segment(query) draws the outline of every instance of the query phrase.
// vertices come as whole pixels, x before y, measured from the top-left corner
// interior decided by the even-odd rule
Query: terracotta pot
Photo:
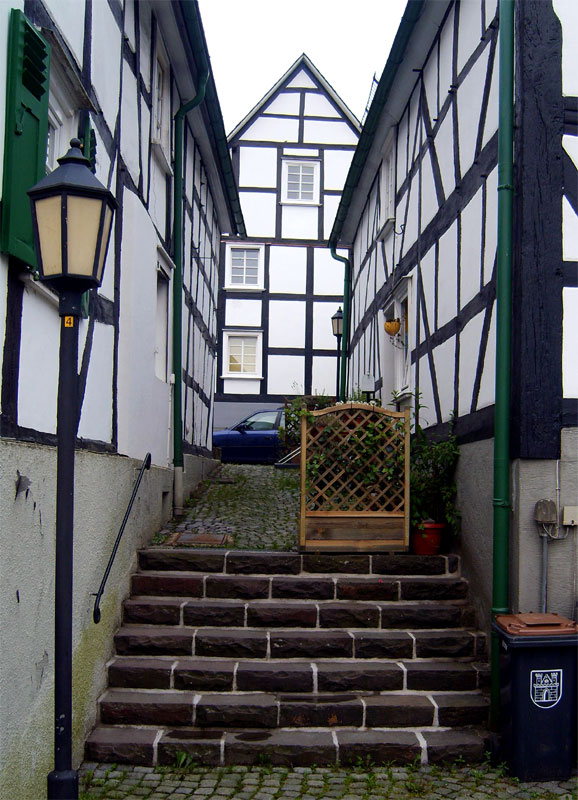
[[[412,548],[415,555],[435,555],[439,552],[442,538],[442,534],[445,528],[445,524],[430,522],[423,522],[423,528],[417,528],[412,531]]]

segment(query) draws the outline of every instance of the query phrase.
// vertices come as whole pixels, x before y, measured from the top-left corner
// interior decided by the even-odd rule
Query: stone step
[[[145,766],[174,765],[178,753],[187,752],[196,763],[211,766],[267,764],[273,766],[351,766],[371,762],[376,764],[421,762],[435,764],[460,758],[470,763],[480,762],[489,748],[488,733],[474,728],[461,730],[447,729],[425,729],[418,735],[415,731],[365,729],[310,730],[306,728],[275,730],[255,730],[239,732],[207,729],[150,727],[122,727],[99,725],[91,733],[86,743],[86,759],[93,761],[136,764]]]
[[[303,659],[347,658],[366,659],[401,659],[448,657],[470,659],[483,657],[485,651],[485,637],[483,633],[465,630],[417,631],[311,628],[272,629],[252,628],[200,628],[185,626],[159,626],[125,625],[114,635],[118,655],[183,655],[218,658]]]
[[[357,601],[257,600],[250,601],[236,600],[208,600],[142,595],[133,597],[124,602],[124,622],[136,624],[183,625],[198,627],[319,627],[324,628],[347,627],[386,628],[436,628],[473,627],[475,620],[473,608],[460,604],[449,604],[445,601],[438,603]]]
[[[411,601],[464,600],[468,594],[468,582],[461,577],[380,577],[375,575],[359,576],[315,576],[300,575],[290,576],[216,575],[182,571],[149,570],[132,575],[132,595],[145,595],[211,599],[291,599],[315,601],[332,600],[371,601]]]
[[[254,551],[205,550],[186,548],[150,548],[138,552],[140,570],[175,571],[248,575],[298,575],[302,573],[335,575],[340,574],[415,575],[458,575],[460,566],[459,557],[454,555],[440,556],[418,556],[407,554],[328,554],[308,553],[304,554]]]
[[[486,697],[476,693],[412,695],[343,693],[325,694],[232,693],[202,694],[193,692],[109,689],[100,701],[100,719],[103,724],[130,725],[191,726],[199,728],[220,728],[270,729],[292,727],[419,728],[483,725],[487,723],[489,703]]]

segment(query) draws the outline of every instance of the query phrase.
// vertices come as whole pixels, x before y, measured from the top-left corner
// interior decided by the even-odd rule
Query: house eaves
[[[218,96],[210,65],[210,59],[197,0],[151,0],[151,6],[162,25],[163,34],[170,39],[166,42],[179,91],[184,102],[196,96],[199,77],[205,68],[209,70],[209,77],[203,103],[187,115],[187,119],[200,150],[211,186],[221,190],[212,192],[221,230],[233,235],[246,236],[246,232],[237,185],[234,175]]]
[[[303,53],[254,107],[238,124],[228,136],[228,141],[232,142],[267,106],[269,102],[277,93],[300,68],[305,67],[314,79],[323,89],[335,105],[358,133],[362,129],[359,121],[329,83],[314,65],[307,55]]]
[[[351,246],[373,181],[381,161],[383,146],[392,128],[398,124],[416,80],[416,73],[421,72],[425,58],[448,10],[451,0],[409,0],[404,13],[362,130],[346,180],[329,241],[330,246]]]

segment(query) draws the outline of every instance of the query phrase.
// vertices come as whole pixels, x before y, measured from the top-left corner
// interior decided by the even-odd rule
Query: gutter
[[[496,361],[494,427],[493,569],[492,622],[497,614],[509,613],[509,547],[511,506],[510,501],[510,447],[511,343],[513,204],[513,134],[514,72],[514,0],[499,0],[499,114],[498,137],[498,204],[496,302]],[[497,633],[492,630],[491,647],[491,725],[494,730],[498,729],[500,706],[499,641]]]

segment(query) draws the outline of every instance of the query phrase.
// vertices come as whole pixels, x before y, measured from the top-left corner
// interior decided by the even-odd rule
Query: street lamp
[[[61,165],[28,191],[31,201],[39,279],[59,292],[59,313],[61,320],[57,417],[57,474],[55,560],[55,634],[54,657],[55,681],[54,770],[47,776],[48,800],[76,800],[78,796],[78,774],[72,767],[72,634],[73,554],[74,451],[78,422],[78,325],[81,314],[81,296],[86,290],[100,286],[116,202],[115,198],[90,171],[90,162],[82,155],[79,139],[71,139],[69,152],[57,161]]]
[[[331,317],[333,331],[333,335],[337,338],[337,369],[336,392],[336,401],[339,397],[340,391],[340,367],[341,355],[340,348],[343,331],[343,314],[342,309],[340,306],[336,313]]]

